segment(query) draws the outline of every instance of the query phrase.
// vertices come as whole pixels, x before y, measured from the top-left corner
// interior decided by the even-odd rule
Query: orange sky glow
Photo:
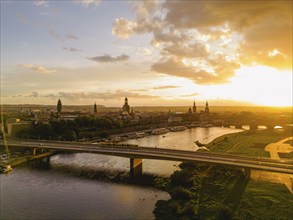
[[[189,105],[195,101],[203,104],[207,99],[211,105],[251,105],[274,106],[292,106],[292,1],[269,1],[265,4],[261,1],[132,1],[117,1],[97,1],[1,1],[1,104],[55,104],[59,98],[65,104],[91,104],[95,103],[107,106],[120,106],[126,96],[132,106]]]

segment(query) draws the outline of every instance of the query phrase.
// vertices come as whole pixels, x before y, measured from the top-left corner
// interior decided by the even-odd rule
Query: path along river
[[[101,180],[84,177],[84,175],[72,175],[73,171],[80,170],[99,170],[108,175],[113,175],[119,171],[128,175],[129,167],[129,159],[93,154],[80,153],[76,154],[61,154],[52,157],[50,163],[50,169],[38,169],[27,166],[15,167],[11,173],[0,175],[0,219],[89,219],[154,219],[152,211],[157,200],[170,198],[168,193],[148,187],[101,181]],[[243,130],[228,128],[210,127],[212,128],[194,128],[178,132],[171,132],[161,135],[152,136],[126,141],[128,143],[136,144],[143,146],[188,150],[195,151],[197,148],[193,141],[198,141],[202,143],[207,143],[220,136],[229,133],[239,132]],[[143,172],[145,173],[168,176],[176,170],[179,162],[160,161],[152,160],[143,160]]]

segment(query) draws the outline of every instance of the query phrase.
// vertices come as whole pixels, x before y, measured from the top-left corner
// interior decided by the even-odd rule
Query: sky
[[[130,106],[191,106],[195,100],[198,107],[208,101],[210,105],[240,106],[245,105],[292,106],[292,1],[174,1],[131,1],[91,0],[69,1],[7,1],[1,0],[1,104],[56,104],[58,99],[62,100],[63,105],[86,105],[95,103],[107,106],[122,106],[124,97],[128,97]]]

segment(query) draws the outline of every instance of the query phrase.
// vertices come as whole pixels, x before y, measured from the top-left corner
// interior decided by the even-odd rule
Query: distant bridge
[[[68,142],[39,141],[33,140],[14,140],[10,139],[6,141],[8,146],[31,148],[34,155],[45,149],[82,153],[93,153],[114,156],[130,158],[130,175],[134,176],[142,174],[142,159],[168,160],[169,161],[196,162],[218,165],[223,165],[236,167],[244,170],[249,177],[251,169],[289,174],[293,174],[293,160],[278,160],[241,156],[226,154],[222,154],[207,152],[196,152],[161,148],[139,147],[137,145],[117,144],[94,144],[90,143]],[[0,145],[4,145],[4,140],[0,141]]]

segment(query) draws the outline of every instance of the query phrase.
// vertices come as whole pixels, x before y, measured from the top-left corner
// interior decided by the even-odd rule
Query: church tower
[[[60,98],[57,103],[57,112],[59,115],[62,111],[62,104]]]
[[[96,113],[97,115],[97,106],[95,102],[94,107],[94,111],[93,109],[95,115]]]
[[[193,113],[196,113],[197,112],[197,108],[194,100],[193,107]]]
[[[209,113],[209,108],[207,100],[206,102],[205,113]]]
[[[125,99],[125,102],[122,108],[123,113],[124,112],[126,112],[130,113],[130,105],[129,107],[127,96]]]

